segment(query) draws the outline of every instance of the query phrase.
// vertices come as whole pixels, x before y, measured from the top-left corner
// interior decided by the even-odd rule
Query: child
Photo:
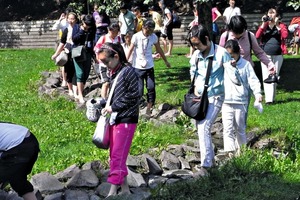
[[[119,37],[120,28],[119,24],[115,22],[115,23],[110,24],[110,25],[108,28],[108,33],[100,37],[96,44],[94,48],[94,51],[96,55],[96,59],[99,63],[99,68],[101,79],[102,84],[101,93],[101,97],[105,99],[109,98],[108,97],[109,83],[109,78],[107,70],[107,67],[99,60],[98,56],[99,50],[104,43],[109,42],[113,43],[117,43],[121,44],[122,42],[120,35]]]
[[[125,36],[124,39],[125,37],[125,42],[121,44],[124,50],[125,54],[127,54],[129,50],[129,48],[131,44],[131,40],[134,33],[133,31],[128,31]],[[132,55],[128,58],[128,62],[132,64]]]
[[[246,132],[246,123],[248,108],[249,101],[250,89],[254,95],[257,103],[262,101],[261,89],[261,85],[250,63],[240,56],[240,48],[237,41],[233,40],[228,40],[225,44],[225,48],[231,56],[233,60],[224,64],[229,66],[225,68],[224,79],[225,99],[222,108],[223,132],[224,147],[224,151],[232,151],[238,153],[241,146],[247,143]],[[231,66],[236,67],[238,74],[236,74],[239,82],[233,81],[231,77],[231,73],[233,73]]]
[[[128,170],[127,169],[126,162],[132,141],[137,126],[139,115],[139,100],[140,98],[138,88],[138,78],[134,69],[127,62],[125,54],[121,45],[120,44],[104,43],[99,50],[98,59],[108,66],[111,76],[112,82],[117,81],[112,97],[111,104],[102,109],[102,113],[117,113],[114,120],[114,123],[109,125],[110,151],[110,169],[107,181],[112,184],[108,196],[113,196],[117,195],[119,185],[121,189],[120,194],[130,194],[129,187],[127,181]],[[116,80],[117,74],[120,74],[118,79]]]
[[[147,107],[146,114],[151,115],[152,106],[154,105],[156,96],[155,86],[154,69],[154,64],[152,56],[152,46],[154,45],[156,49],[156,52],[158,52],[164,61],[167,67],[170,67],[170,63],[167,60],[165,55],[158,42],[158,37],[154,34],[155,22],[152,20],[145,20],[141,31],[133,35],[131,43],[129,50],[127,54],[127,60],[131,55],[133,51],[133,56],[132,63],[134,68],[138,75],[139,79],[139,88],[140,96],[143,96],[144,84],[146,80],[147,94]]]
[[[195,17],[193,21],[189,23],[188,27],[188,31],[189,29],[190,31],[193,26],[197,26],[198,24],[198,13],[197,8],[194,8],[193,13],[194,13],[194,17]],[[194,50],[193,46],[190,46],[190,52],[184,56],[188,57],[186,58],[191,58],[192,55],[195,49]]]

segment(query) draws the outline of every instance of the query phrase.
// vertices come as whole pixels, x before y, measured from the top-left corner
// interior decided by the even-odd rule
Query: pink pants
[[[128,174],[126,163],[132,141],[137,125],[137,124],[120,123],[120,124],[110,126],[109,128],[110,134],[110,171],[108,177],[108,182],[115,185],[119,185],[123,184],[124,180],[124,179]]]

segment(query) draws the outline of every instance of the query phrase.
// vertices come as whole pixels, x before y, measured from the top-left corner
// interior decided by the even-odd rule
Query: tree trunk
[[[210,39],[212,39],[212,16],[211,12],[212,6],[211,1],[207,1],[209,2],[204,2],[200,3],[200,2],[197,3],[198,17],[198,23],[207,28],[207,29],[209,33]]]

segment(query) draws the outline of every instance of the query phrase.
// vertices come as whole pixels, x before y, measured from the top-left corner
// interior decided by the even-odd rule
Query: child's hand
[[[260,102],[262,102],[262,95],[260,94],[256,95],[255,96],[255,101]]]
[[[236,67],[236,60],[233,59],[230,61],[232,66],[235,67]]]

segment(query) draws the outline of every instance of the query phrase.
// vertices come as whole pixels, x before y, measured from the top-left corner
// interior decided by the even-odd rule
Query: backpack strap
[[[249,43],[250,45],[250,52],[252,56],[252,40],[250,32],[247,30]],[[226,31],[225,43],[228,39],[229,35],[229,31]]]
[[[252,56],[252,40],[251,35],[249,31],[247,31],[248,33],[248,38],[250,46],[250,53]]]
[[[227,42],[229,35],[229,31],[227,30],[226,32],[225,43]]]

